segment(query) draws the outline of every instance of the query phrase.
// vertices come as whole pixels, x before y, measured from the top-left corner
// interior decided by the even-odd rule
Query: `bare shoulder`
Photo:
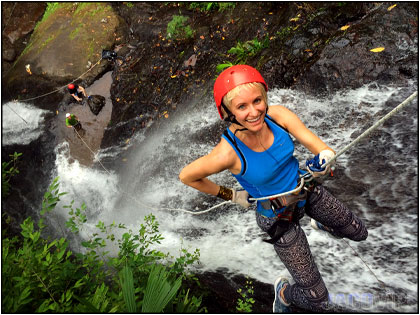
[[[287,129],[288,122],[292,119],[296,117],[296,116],[292,111],[281,105],[270,105],[268,111],[268,115],[269,115],[279,124],[283,127]]]
[[[236,153],[230,144],[222,137],[220,142],[216,145],[210,153],[209,156],[216,161],[221,166],[225,169],[230,169],[234,168],[235,164],[237,161],[237,157]]]

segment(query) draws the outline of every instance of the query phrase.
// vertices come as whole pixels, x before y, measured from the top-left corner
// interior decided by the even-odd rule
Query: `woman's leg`
[[[296,283],[286,287],[284,294],[286,301],[305,309],[313,311],[320,312],[327,310],[328,302],[328,292],[312,256],[305,234],[300,225],[292,222],[289,229],[274,245],[274,249],[288,270]],[[267,232],[271,225],[275,222],[275,218],[267,218],[262,216],[257,213],[257,223],[263,231]]]
[[[332,230],[331,234],[341,237],[345,237],[355,241],[362,241],[366,239],[368,235],[368,232],[362,220],[355,215],[342,203],[330,193],[321,185],[319,185],[314,188],[313,192],[309,192],[305,208],[305,211],[309,216]]]

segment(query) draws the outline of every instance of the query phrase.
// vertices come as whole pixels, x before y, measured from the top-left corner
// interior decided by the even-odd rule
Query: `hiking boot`
[[[319,230],[324,231],[328,233],[333,237],[337,239],[341,239],[343,237],[340,237],[334,234],[333,229],[329,228],[317,221],[313,219],[311,219],[311,225],[315,230]]]
[[[291,311],[289,307],[291,303],[286,303],[280,295],[280,292],[284,286],[290,285],[288,280],[285,278],[280,277],[275,281],[274,286],[275,298],[273,304],[273,313],[290,313]]]

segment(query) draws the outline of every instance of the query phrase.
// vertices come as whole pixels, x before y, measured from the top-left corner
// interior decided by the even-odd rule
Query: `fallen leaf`
[[[389,9],[386,10],[390,11],[398,5],[396,4],[393,5],[387,8]]]
[[[176,78],[178,76],[176,75],[172,75],[171,78]]]
[[[166,114],[163,116],[167,119],[169,116],[170,115]]]
[[[122,161],[125,162],[128,160],[125,158],[123,158]]]
[[[222,37],[222,40],[225,40],[225,37]]]
[[[378,47],[373,49],[369,50],[372,52],[378,53],[376,52],[381,52],[385,50],[385,47]]]
[[[340,29],[343,31],[349,28],[351,26],[347,24],[347,25],[341,27]]]
[[[311,52],[311,49],[306,49],[303,51],[307,52]]]
[[[130,142],[130,138],[126,140],[125,143],[128,144]]]
[[[295,22],[299,20],[299,19],[300,18],[296,17],[289,20],[292,22]]]
[[[189,66],[194,67],[196,64],[197,58],[198,57],[194,54],[190,56],[188,60],[184,62],[184,66],[187,67]]]

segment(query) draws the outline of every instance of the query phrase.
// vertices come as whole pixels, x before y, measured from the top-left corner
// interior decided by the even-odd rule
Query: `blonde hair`
[[[267,93],[263,84],[258,82],[250,82],[252,83],[248,83],[242,84],[237,86],[231,90],[224,96],[222,101],[225,106],[226,106],[229,110],[233,99],[239,95],[242,90],[249,90],[256,87],[260,89],[264,101],[268,106],[267,99]],[[223,118],[226,118],[228,115],[224,109],[225,108],[221,107]]]

